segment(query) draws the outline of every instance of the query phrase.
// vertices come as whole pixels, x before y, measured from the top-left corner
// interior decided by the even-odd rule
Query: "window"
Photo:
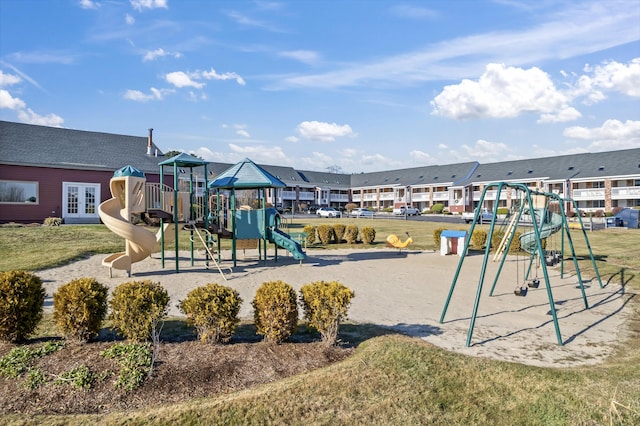
[[[38,204],[39,199],[38,192],[38,182],[20,181],[0,180],[0,203],[23,203]]]

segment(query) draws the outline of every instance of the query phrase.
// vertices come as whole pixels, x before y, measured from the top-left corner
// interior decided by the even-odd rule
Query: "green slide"
[[[540,238],[542,239],[546,238],[560,230],[562,226],[562,216],[556,213],[551,213],[551,218],[546,217],[544,218],[540,228]],[[536,240],[535,231],[531,231],[520,235],[520,245],[521,249],[529,253],[533,253],[536,248]],[[536,219],[545,211],[542,209],[537,209],[534,216]]]
[[[289,251],[293,256],[297,260],[303,260],[307,257],[301,246],[298,242],[293,239],[286,233],[276,228],[273,229],[269,228],[267,230],[267,237],[269,241]]]

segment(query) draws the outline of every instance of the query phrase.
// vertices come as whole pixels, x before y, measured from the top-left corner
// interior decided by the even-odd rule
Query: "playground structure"
[[[565,245],[565,238],[568,243],[575,270],[585,309],[589,309],[584,284],[578,263],[571,233],[565,210],[565,204],[572,204],[574,211],[578,210],[575,200],[561,198],[557,194],[544,192],[517,183],[497,182],[485,186],[478,204],[482,206],[489,190],[495,193],[493,217],[489,228],[483,260],[479,276],[478,285],[467,338],[466,347],[470,346],[487,269],[493,237],[496,230],[498,204],[502,191],[506,189],[511,191],[511,200],[516,200],[510,212],[504,220],[500,230],[504,234],[496,249],[493,261],[500,261],[489,295],[492,296],[516,233],[517,227],[528,225],[530,229],[519,236],[520,248],[529,255],[528,267],[523,268],[523,281],[518,275],[515,292],[515,296],[526,296],[528,288],[537,288],[540,283],[537,273],[539,267],[542,271],[542,279],[545,286],[558,343],[561,347],[563,343],[560,330],[547,267],[560,263],[560,277],[564,277]],[[470,237],[465,243],[439,322],[443,322],[470,244]],[[582,220],[578,215],[580,226],[600,288],[603,286]],[[561,232],[561,250],[551,250],[548,246],[554,234]],[[472,236],[476,224],[480,222],[480,209],[476,209],[475,216],[469,232]],[[556,202],[558,212],[550,211],[550,201]],[[535,263],[535,277],[530,280],[531,270]]]
[[[173,225],[164,223],[156,235],[149,231],[130,222],[131,217],[133,213],[140,213],[145,211],[144,195],[146,178],[142,172],[130,166],[127,166],[115,172],[113,177],[110,181],[110,188],[112,197],[99,205],[98,212],[104,224],[113,232],[125,239],[125,251],[112,254],[108,256],[102,261],[103,265],[109,267],[109,276],[112,277],[112,269],[126,270],[127,276],[131,276],[131,264],[143,260],[158,248],[165,232]]]
[[[403,248],[405,249],[414,242],[412,238],[407,231],[407,239],[403,242],[398,236],[394,234],[390,234],[386,239],[386,243],[387,247],[394,248],[398,249],[399,254]]]
[[[262,185],[258,203],[262,207],[258,210],[235,209],[235,196],[236,184],[245,189],[257,184],[236,177],[230,181],[226,180],[227,172],[233,173],[234,167],[218,176],[228,185],[217,186],[215,181],[206,186],[201,194],[196,193],[194,168],[202,167],[207,177],[207,162],[183,153],[160,163],[160,184],[146,183],[145,174],[129,165],[115,172],[110,182],[112,198],[99,205],[99,214],[103,222],[113,232],[125,239],[125,251],[110,255],[103,260],[103,265],[109,267],[110,277],[113,269],[121,269],[131,276],[131,264],[145,259],[153,252],[160,250],[162,267],[165,268],[165,246],[175,241],[175,271],[179,273],[179,233],[181,226],[190,233],[191,266],[194,266],[194,250],[196,246],[204,249],[207,269],[212,262],[225,280],[227,280],[221,268],[220,239],[232,239],[233,266],[236,266],[236,249],[258,248],[260,259],[267,259],[266,242],[276,244],[275,258],[277,262],[277,246],[282,247],[292,253],[295,259],[302,261],[306,256],[299,243],[280,229],[281,219],[276,210],[265,207],[264,188],[277,184],[271,175],[267,182],[258,182]],[[160,228],[157,235],[130,222],[133,213],[140,213],[149,218],[159,220]],[[173,166],[173,188],[164,185],[164,166]],[[180,171],[189,169],[189,180],[179,180]],[[241,164],[250,164],[266,173],[248,159]],[[210,185],[217,190],[215,194],[209,194]],[[231,230],[227,229],[229,217],[231,222]],[[265,244],[259,245],[261,239]]]

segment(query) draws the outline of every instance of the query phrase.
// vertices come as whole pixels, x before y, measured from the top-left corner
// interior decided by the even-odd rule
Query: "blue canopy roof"
[[[182,153],[163,161],[158,164],[162,166],[169,165],[175,165],[179,167],[194,167],[204,165],[209,163],[204,160],[190,155],[185,153]]]
[[[140,177],[145,177],[145,174],[141,171],[134,167],[130,165],[128,165],[116,171],[115,171],[113,176],[116,177],[123,177],[127,176]]]
[[[243,189],[268,188],[270,187],[283,188],[286,186],[280,179],[274,176],[246,157],[245,159],[220,174],[215,180],[210,182],[207,186],[211,189],[219,188],[220,189],[232,189],[230,188]]]

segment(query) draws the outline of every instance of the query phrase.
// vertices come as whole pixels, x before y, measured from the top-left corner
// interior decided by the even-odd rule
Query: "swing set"
[[[470,347],[490,255],[492,241],[494,234],[503,235],[493,257],[494,262],[500,261],[489,295],[492,296],[513,241],[516,237],[518,226],[527,230],[519,235],[520,249],[528,254],[528,267],[526,263],[526,256],[517,255],[516,262],[517,281],[514,295],[525,297],[529,288],[538,288],[541,280],[538,276],[538,270],[542,270],[542,280],[545,285],[558,343],[561,347],[563,343],[561,335],[547,267],[560,263],[560,277],[564,279],[565,239],[568,243],[570,256],[567,260],[572,260],[584,303],[585,309],[589,309],[586,293],[565,211],[565,203],[571,203],[574,211],[578,211],[577,203],[571,199],[564,199],[556,194],[532,189],[523,184],[503,182],[495,182],[485,186],[478,204],[482,205],[489,191],[495,192],[495,200],[492,220],[489,228],[480,275],[467,338],[466,347]],[[466,240],[439,322],[443,322],[469,247],[470,239]],[[511,199],[515,201],[509,213],[500,225],[496,228],[498,203],[503,190],[511,191]],[[603,285],[582,220],[578,214],[581,230],[595,274],[601,289]],[[469,232],[472,236],[476,224],[480,223],[480,209],[476,209],[476,213]],[[522,259],[522,280],[520,272],[521,257]],[[532,266],[535,276],[531,278]],[[561,244],[558,249],[558,238]]]

